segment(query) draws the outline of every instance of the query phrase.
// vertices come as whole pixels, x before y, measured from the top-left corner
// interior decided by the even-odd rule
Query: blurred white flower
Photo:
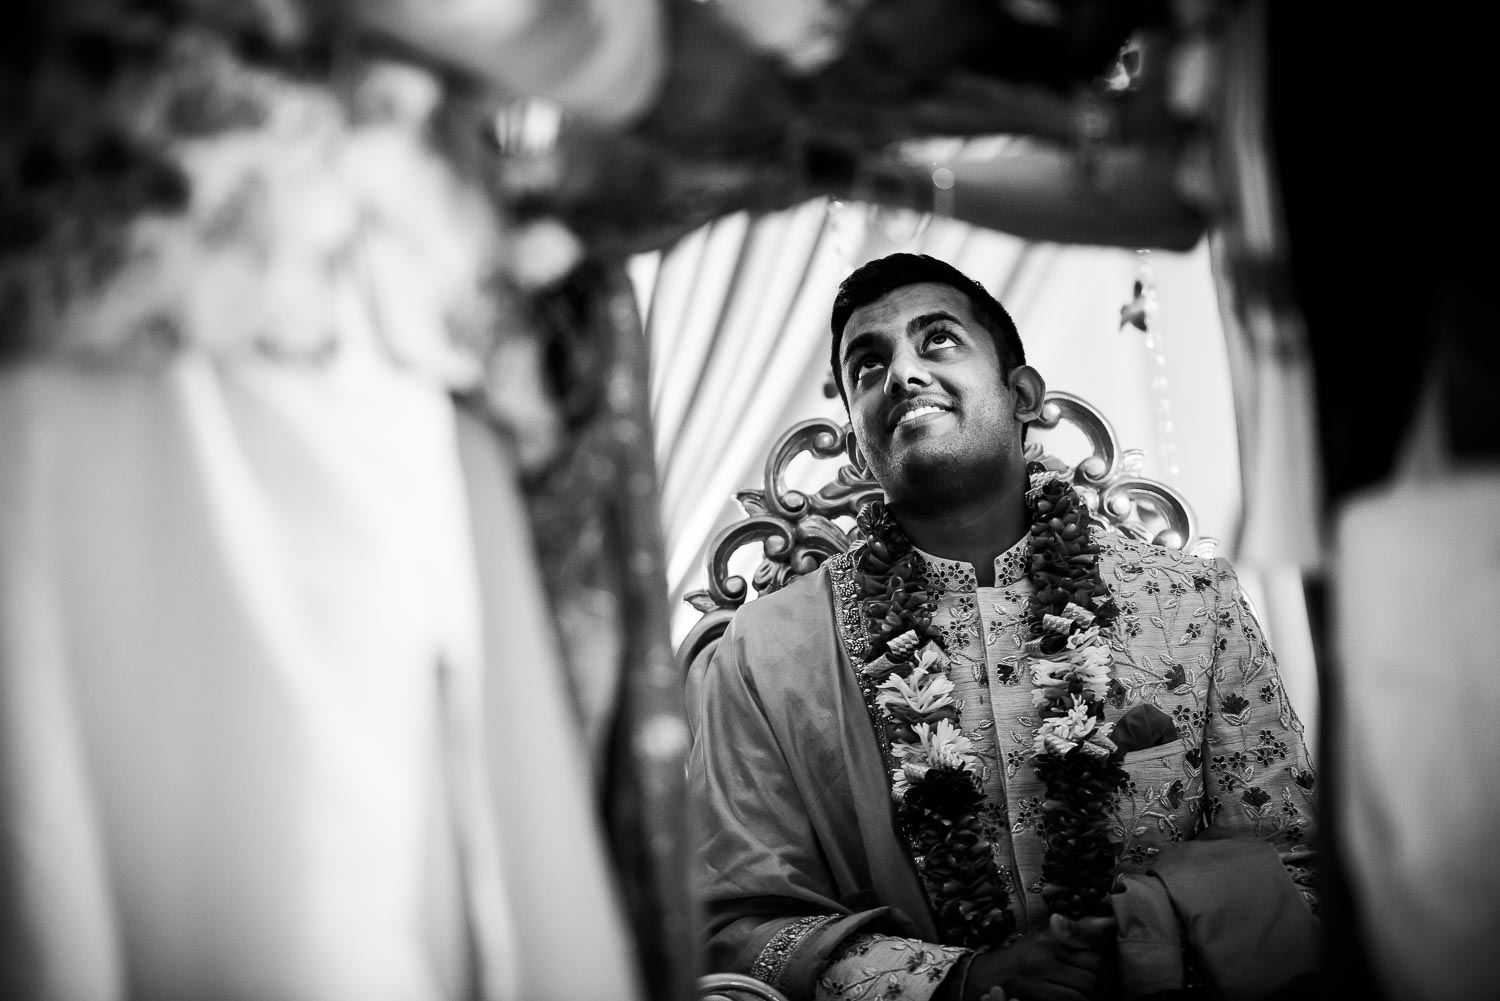
[[[512,275],[522,288],[528,290],[541,290],[558,283],[576,266],[583,256],[583,246],[575,234],[558,220],[551,218],[541,218],[521,226],[516,233],[512,247]]]

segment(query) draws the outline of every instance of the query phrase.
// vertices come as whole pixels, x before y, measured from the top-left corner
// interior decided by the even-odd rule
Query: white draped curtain
[[[895,251],[926,253],[950,262],[986,286],[1011,311],[1027,347],[1028,361],[1042,372],[1050,388],[1074,392],[1100,407],[1113,424],[1123,447],[1143,453],[1142,474],[1177,486],[1194,506],[1199,535],[1219,540],[1217,552],[1232,559],[1280,656],[1295,706],[1311,728],[1316,715],[1315,665],[1299,577],[1276,566],[1246,563],[1237,551],[1244,500],[1229,351],[1207,242],[1183,253],[1033,242],[944,218],[820,198],[756,219],[742,213],[715,221],[665,251],[633,258],[630,268],[641,300],[652,362],[651,387],[669,584],[674,608],[673,641],[680,642],[698,616],[682,596],[706,585],[706,552],[716,532],[743,515],[733,493],[762,484],[764,464],[774,439],[797,421],[817,416],[845,419],[842,403],[828,394],[828,316],[839,282],[859,264]],[[1147,332],[1122,322],[1121,308],[1131,301],[1138,279],[1152,295]]]
[[[562,736],[575,730],[514,464],[494,432],[454,408],[444,387],[352,348],[324,370],[189,355],[160,367],[101,369],[42,360],[0,370],[0,785],[7,971],[24,997],[112,1001],[127,998],[407,999],[637,997],[629,938],[595,814],[585,744]],[[590,964],[569,963],[568,948],[590,941]]]

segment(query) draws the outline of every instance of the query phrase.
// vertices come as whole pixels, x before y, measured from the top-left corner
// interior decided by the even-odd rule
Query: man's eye
[[[941,347],[950,346],[958,343],[956,338],[951,332],[944,330],[938,330],[930,334],[926,341],[927,347]]]
[[[875,356],[865,356],[855,361],[853,371],[856,378],[860,378],[869,373],[881,367],[881,360]]]

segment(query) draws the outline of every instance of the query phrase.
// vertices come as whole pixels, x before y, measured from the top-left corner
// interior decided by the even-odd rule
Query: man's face
[[[974,317],[966,295],[945,284],[923,283],[899,288],[850,314],[839,351],[852,428],[861,452],[890,502],[926,506],[949,497],[970,498],[974,491],[998,491],[1010,477],[1025,471],[1021,450],[1023,429],[1011,389],[1001,374],[996,342]]]

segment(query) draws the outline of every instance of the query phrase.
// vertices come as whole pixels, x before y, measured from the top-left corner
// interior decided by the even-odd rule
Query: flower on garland
[[[878,702],[894,718],[916,726],[948,721],[957,717],[957,708],[953,698],[954,686],[945,674],[925,671],[914,667],[906,677],[894,672],[879,685]]]
[[[925,780],[934,769],[967,774],[977,787],[984,777],[983,765],[973,751],[972,743],[968,737],[964,736],[953,721],[945,718],[935,724],[919,723],[912,726],[916,740],[909,742],[893,743],[892,752],[901,765],[893,772],[893,797],[901,803],[914,784]]]
[[[1034,740],[1034,751],[1039,757],[1049,755],[1065,756],[1076,749],[1094,758],[1107,757],[1115,752],[1116,746],[1109,738],[1111,724],[1103,723],[1092,714],[1090,704],[1080,697],[1073,696],[1074,706],[1064,715],[1043,720]]]
[[[537,291],[554,287],[566,278],[583,259],[585,252],[583,245],[575,233],[556,218],[543,216],[519,226],[513,240],[512,253],[512,268],[514,280],[519,287],[528,291]]]
[[[1041,659],[1032,666],[1035,687],[1032,693],[1033,706],[1039,710],[1047,710],[1057,706],[1068,706],[1068,697],[1083,694],[1090,696],[1090,704],[1104,699],[1109,689],[1111,658],[1108,647],[1096,641],[1096,631],[1092,629],[1087,633],[1095,633],[1072,651],[1073,655],[1064,661]]]

